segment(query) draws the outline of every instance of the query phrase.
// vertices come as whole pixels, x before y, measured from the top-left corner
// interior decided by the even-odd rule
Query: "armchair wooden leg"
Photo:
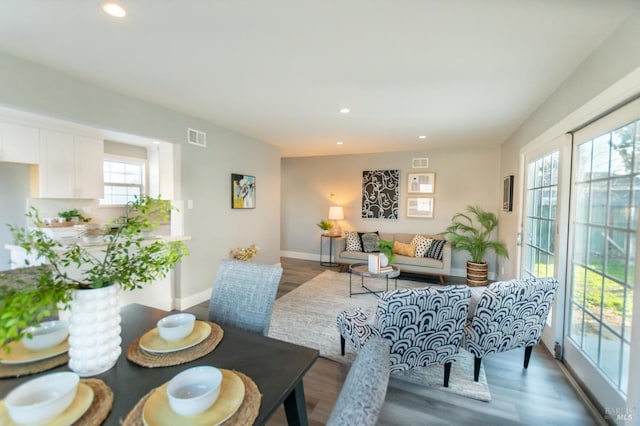
[[[439,278],[440,284],[443,285],[445,284],[444,280],[444,276],[442,275],[440,275]]]
[[[526,347],[525,347],[524,366],[525,369],[529,367],[528,366],[532,352],[533,348],[533,346],[528,346]]]
[[[479,377],[480,369],[482,358],[475,357],[474,360],[474,381],[477,382],[479,381]]]
[[[345,354],[345,338],[342,336],[340,336],[340,337],[341,355],[344,356]]]
[[[444,364],[444,387],[448,387],[452,362],[448,362]]]

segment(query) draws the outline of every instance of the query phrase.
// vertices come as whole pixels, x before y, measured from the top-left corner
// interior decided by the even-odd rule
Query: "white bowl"
[[[25,330],[32,335],[31,339],[27,336],[22,339],[22,341],[25,347],[30,350],[35,351],[46,349],[57,345],[64,341],[68,335],[68,323],[58,320],[42,322],[39,326],[29,327]]]
[[[18,424],[40,423],[51,420],[61,413],[71,404],[75,397],[80,376],[72,372],[59,372],[44,375],[26,382],[12,390],[4,400],[5,406],[11,419]]]
[[[84,244],[91,245],[96,245],[101,244],[103,243],[103,239],[102,235],[93,235],[87,234],[82,236],[82,240]]]
[[[161,319],[157,324],[158,331],[161,337],[168,341],[172,341],[181,339],[189,335],[193,330],[195,321],[195,317],[193,314],[185,313],[180,313],[178,314],[170,315]]]
[[[167,394],[169,402],[171,408],[176,414],[184,416],[192,416],[201,413],[210,407],[217,399],[219,395],[222,378],[222,372],[217,368],[210,366],[201,366],[188,369],[176,375],[169,383],[167,387]]]

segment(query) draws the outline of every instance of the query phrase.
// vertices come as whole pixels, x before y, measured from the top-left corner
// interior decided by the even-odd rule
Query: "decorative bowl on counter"
[[[163,318],[157,322],[158,332],[163,339],[169,341],[179,340],[189,335],[193,330],[195,322],[195,317],[193,314],[185,313],[178,313]]]
[[[26,331],[33,337],[26,336],[22,340],[23,344],[28,350],[37,351],[49,348],[58,345],[66,339],[68,335],[68,323],[56,320],[43,322],[38,326],[28,327]]]
[[[4,400],[5,406],[10,417],[16,424],[42,424],[53,419],[64,411],[74,401],[79,381],[79,376],[71,372],[59,372],[44,375],[26,382],[12,390]]]
[[[184,416],[192,416],[201,413],[210,407],[218,398],[222,381],[222,372],[217,368],[210,366],[200,366],[188,369],[176,375],[168,384],[166,391],[171,409],[177,414]]]

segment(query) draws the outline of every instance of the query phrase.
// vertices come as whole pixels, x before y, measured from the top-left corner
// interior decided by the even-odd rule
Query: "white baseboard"
[[[305,260],[320,261],[319,254],[309,253],[300,252],[286,251],[281,251],[280,254],[281,257],[285,257]]]
[[[185,298],[175,299],[176,309],[181,310],[187,309],[191,307],[204,302],[210,300],[211,294],[211,289],[205,290]]]

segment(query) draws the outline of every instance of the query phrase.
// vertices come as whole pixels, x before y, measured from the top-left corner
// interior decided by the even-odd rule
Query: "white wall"
[[[420,152],[406,152],[316,157],[286,158],[282,160],[282,203],[281,244],[284,255],[312,259],[318,259],[320,245],[320,229],[315,225],[322,219],[327,219],[330,205],[340,205],[344,207],[345,220],[341,222],[343,230],[421,233],[438,233],[444,231],[454,214],[463,210],[468,205],[479,205],[490,211],[497,212],[501,205],[500,150],[496,148],[437,149]],[[361,218],[362,171],[380,169],[400,169],[400,214],[398,220]],[[434,219],[406,218],[407,172],[435,172]],[[452,275],[466,276],[466,253],[453,253]],[[429,157],[429,169],[412,169],[412,158]],[[489,256],[490,270],[496,271],[495,257]]]
[[[27,204],[26,200],[29,196],[29,166],[25,165],[0,162],[0,271],[3,270],[11,269],[10,260],[10,252],[4,249],[4,242],[8,242],[11,238],[10,232],[7,226],[9,224],[14,225],[23,226],[25,222],[25,215],[27,211]]]
[[[192,200],[194,209],[184,209],[185,233],[193,238],[187,244],[192,254],[183,261],[178,274],[181,285],[178,296],[188,305],[208,298],[219,260],[227,257],[230,249],[256,242],[261,249],[256,261],[266,263],[279,263],[280,235],[280,161],[279,150],[273,146],[229,131],[204,120],[120,94],[33,63],[0,52],[0,104],[7,107],[56,118],[100,129],[139,136],[180,145],[177,167],[179,187],[175,188],[175,196],[187,200]],[[230,173],[244,173],[257,176],[257,207],[253,210],[231,210]],[[186,143],[187,127],[207,132],[207,148],[200,148]]]

